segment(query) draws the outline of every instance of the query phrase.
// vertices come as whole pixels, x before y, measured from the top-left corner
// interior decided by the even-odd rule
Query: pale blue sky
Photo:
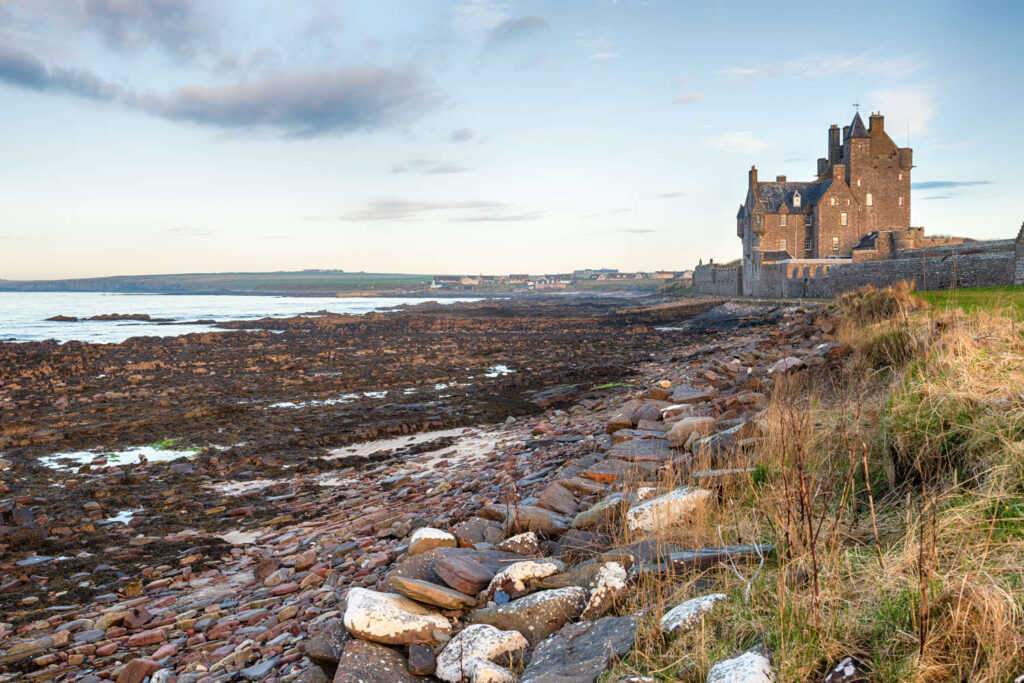
[[[767,177],[812,178],[830,123],[848,124],[857,102],[864,112],[881,109],[894,140],[915,148],[913,222],[929,231],[987,238],[1012,236],[1023,218],[1016,169],[1024,155],[1018,129],[1024,96],[1024,2],[909,2],[849,3],[759,2],[434,0],[430,1],[0,0],[0,278],[20,279],[122,274],[335,267],[350,270],[422,272],[548,272],[599,266],[640,269],[691,267],[699,257],[729,260],[739,254],[734,217],[752,163]]]

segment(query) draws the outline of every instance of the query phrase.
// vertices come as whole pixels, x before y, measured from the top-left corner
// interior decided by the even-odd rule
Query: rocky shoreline
[[[730,563],[764,562],[773,549],[756,538],[742,545],[686,548],[656,543],[651,533],[700,509],[726,479],[749,476],[746,471],[697,469],[716,454],[756,447],[766,395],[779,374],[829,366],[842,352],[808,309],[719,310],[683,332],[654,333],[652,329],[687,317],[670,309],[573,316],[552,315],[535,320],[539,340],[560,328],[590,361],[558,375],[588,381],[517,384],[527,372],[495,378],[520,394],[532,387],[532,408],[502,426],[468,427],[431,420],[369,435],[418,434],[359,445],[360,437],[297,446],[260,438],[254,446],[212,450],[168,463],[102,464],[49,472],[33,461],[53,446],[48,433],[81,447],[102,422],[83,431],[4,429],[4,545],[0,599],[5,606],[0,633],[0,680],[169,681],[275,680],[400,681],[431,675],[449,681],[533,681],[595,681],[614,660],[629,653],[646,610],[622,612],[637,581],[651,574],[685,575]],[[504,344],[501,330],[523,324],[523,311],[503,319],[485,304],[458,315],[424,312],[406,331],[410,345],[429,328],[457,338],[451,356],[476,376],[499,360],[458,340],[459,331],[487,334],[489,346]],[[334,339],[342,329],[385,322],[365,316],[366,320],[298,319],[265,323],[282,333],[226,333],[221,341],[301,347],[312,329]],[[708,681],[771,681],[769,654],[762,647],[716,665]],[[600,385],[622,379],[627,367],[606,364],[623,347],[596,335],[618,319],[612,338],[641,330],[649,352],[629,365],[633,388]],[[667,612],[660,621],[667,634],[696,625],[718,599],[712,590]],[[0,398],[43,426],[48,406],[6,386]],[[274,419],[301,428],[336,415],[321,404]],[[167,408],[204,431],[215,413],[192,415],[170,398]],[[23,364],[30,354],[62,354],[61,349],[19,349],[16,365],[47,377],[40,365]],[[124,444],[153,433],[140,423],[122,431]],[[130,395],[95,410],[107,418],[138,396]],[[280,360],[267,380],[285,384],[288,360]],[[462,416],[478,425],[497,414],[485,411]],[[157,345],[127,343],[135,352],[156,353]],[[666,471],[678,476],[683,485],[664,489]],[[53,487],[70,491],[51,509]],[[122,510],[133,516],[127,525],[110,519]],[[181,383],[202,397],[209,385]],[[381,352],[406,349],[391,338]],[[280,397],[310,401],[307,390]],[[180,358],[162,362],[182,372]],[[244,439],[244,424],[230,437]]]

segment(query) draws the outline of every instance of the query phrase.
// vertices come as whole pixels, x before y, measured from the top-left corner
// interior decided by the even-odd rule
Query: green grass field
[[[1000,310],[1012,308],[1018,318],[1024,317],[1024,286],[1007,286],[1003,287],[982,287],[951,290],[923,291],[913,292],[915,296],[931,304],[933,308],[941,309],[951,307],[958,307],[968,312],[978,310]]]

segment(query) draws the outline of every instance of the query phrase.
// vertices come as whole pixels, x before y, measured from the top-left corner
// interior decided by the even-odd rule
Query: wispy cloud
[[[576,41],[589,53],[588,58],[592,60],[603,60],[620,58],[620,54],[616,50],[616,45],[610,33],[607,29],[591,29],[575,34]]]
[[[211,236],[214,234],[211,230],[204,228],[189,226],[174,226],[166,229],[166,232],[175,235],[185,237],[202,237]]]
[[[684,192],[680,192],[669,192],[661,193],[656,197],[666,199],[678,198],[684,196]]]
[[[475,131],[469,128],[465,127],[453,131],[450,136],[450,140],[453,142],[465,142],[471,140],[475,135]]]
[[[154,46],[175,57],[190,60],[202,54],[215,52],[219,45],[218,20],[214,13],[215,3],[192,0],[2,0],[0,10],[5,4],[23,20],[50,24],[61,23],[76,30],[87,31],[97,36],[108,48],[122,52],[137,52]]]
[[[706,141],[706,145],[721,152],[743,154],[755,154],[764,150],[768,146],[749,131],[736,131],[726,133],[710,138]]]
[[[924,190],[935,189],[945,189],[958,188],[981,185],[987,185],[993,182],[988,180],[964,181],[954,181],[946,180],[944,181],[933,181],[913,182],[911,185],[912,189]]]
[[[720,70],[718,74],[727,81],[738,82],[782,76],[792,76],[817,79],[853,74],[857,74],[866,77],[895,81],[904,79],[924,68],[921,60],[913,56],[882,56],[876,50],[856,55],[847,55],[820,53],[807,55],[787,62],[751,67],[732,67]]]
[[[658,232],[654,229],[640,228],[622,228],[615,230],[616,232],[632,234],[648,234]]]
[[[550,31],[550,24],[548,20],[539,16],[532,15],[528,16],[507,19],[494,26],[488,33],[487,40],[488,45],[495,46],[516,40],[526,38]]]
[[[475,200],[444,202],[395,198],[376,198],[367,202],[365,206],[348,212],[340,218],[344,221],[360,222],[375,221],[413,221],[431,217],[448,222],[497,222],[534,220],[543,216],[544,212],[536,210],[526,210],[507,203],[483,200]]]
[[[447,162],[433,159],[414,159],[402,164],[394,166],[391,170],[392,174],[413,173],[423,175],[439,175],[461,173],[469,170],[468,168]]]
[[[0,83],[25,89],[62,93],[95,100],[107,100],[166,119],[186,121],[220,128],[269,130],[293,137],[310,137],[332,133],[337,134],[378,128],[411,120],[435,106],[441,97],[417,70],[367,67],[308,73],[282,73],[222,86],[184,86],[167,93],[136,93],[109,82],[88,71],[48,66],[31,54],[9,48],[0,48]]]
[[[686,92],[675,98],[674,103],[679,104],[697,103],[703,100],[703,93],[699,92]]]
[[[886,116],[886,130],[891,137],[902,144],[908,129],[913,134],[918,134],[926,131],[937,110],[934,96],[930,89],[920,86],[885,89],[872,92],[870,96],[875,104],[872,108],[881,110]]]

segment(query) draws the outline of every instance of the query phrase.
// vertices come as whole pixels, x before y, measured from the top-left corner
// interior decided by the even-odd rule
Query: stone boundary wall
[[[897,251],[895,257],[899,259],[906,258],[914,258],[919,259],[932,256],[944,256],[952,254],[970,254],[983,253],[1012,252],[1015,247],[1016,239],[1000,240],[981,241],[911,249]]]
[[[693,285],[697,292],[716,296],[735,297],[742,294],[742,273],[740,265],[719,266],[712,264],[695,266],[693,274]]]
[[[805,269],[796,269],[784,286],[781,296],[794,297],[827,298],[867,285],[882,287],[904,281],[913,282],[917,290],[929,290],[985,286],[1013,285],[1018,264],[1013,251],[1003,251],[977,254],[956,254],[924,258],[883,260],[833,267],[823,274],[818,275]],[[761,294],[765,296],[780,296],[777,285],[771,294]]]
[[[1024,225],[1021,231],[1016,240],[994,240],[937,246],[899,251],[896,258],[833,265],[809,263],[793,260],[761,265],[758,278],[751,280],[751,297],[826,298],[867,285],[882,287],[904,281],[911,281],[919,291],[984,286],[1003,286],[1024,283]],[[709,264],[697,267],[694,272],[694,286],[697,292],[719,296],[737,297],[742,291],[742,272],[740,266],[717,266]]]

